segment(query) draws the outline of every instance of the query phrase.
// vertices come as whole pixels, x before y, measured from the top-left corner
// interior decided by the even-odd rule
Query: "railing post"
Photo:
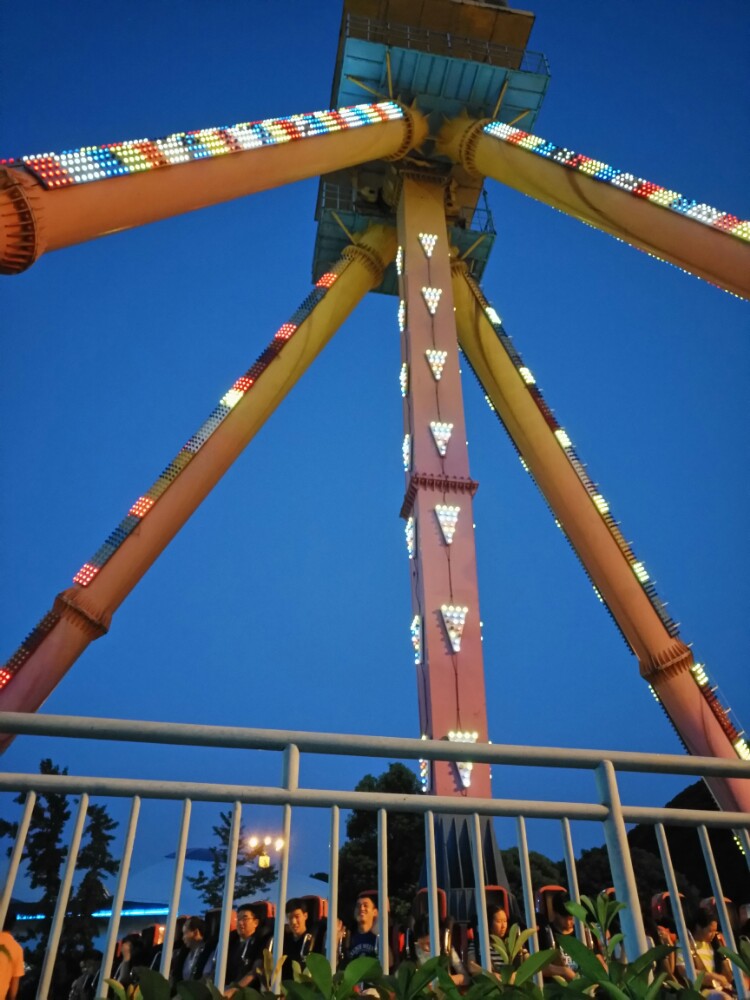
[[[85,793],[81,795],[62,880],[59,891],[49,936],[46,947],[37,993],[40,998],[48,997],[63,924],[66,914],[74,874],[85,824],[89,800],[89,795]]]
[[[388,881],[387,867],[388,862],[387,825],[387,813],[385,809],[379,809],[377,816],[378,852],[378,906],[379,916],[378,921],[379,955],[380,963],[385,973],[389,974],[389,940]]]
[[[428,907],[430,934],[430,949],[432,955],[440,955],[439,910],[437,888],[437,876],[434,815],[429,809],[425,814],[426,877],[428,894]]]
[[[134,796],[131,803],[131,808],[123,848],[123,852],[119,867],[116,887],[112,899],[110,916],[97,990],[96,998],[104,998],[108,996],[109,988],[104,981],[110,974],[114,958],[121,912],[126,889],[140,808],[141,800],[139,796]]]
[[[580,903],[580,897],[572,838],[568,817],[563,817],[561,822],[567,878],[570,898]],[[575,917],[576,935],[583,943],[587,943],[587,931],[585,925],[579,919]]]
[[[486,896],[486,886],[484,874],[484,862],[480,821],[477,813],[471,815],[469,826],[471,851],[475,884],[475,902],[477,913],[477,923],[482,964],[485,969],[492,970],[491,960],[489,931]]]
[[[330,856],[328,921],[327,932],[327,955],[332,971],[336,971],[338,959],[338,907],[340,815],[339,807],[334,805],[331,810]]]
[[[4,925],[18,870],[22,857],[26,839],[36,801],[36,792],[30,791],[26,796],[23,815],[18,827],[6,877],[6,881],[0,901],[0,929]]]
[[[273,944],[273,962],[275,971],[283,954],[285,919],[285,910],[287,898],[291,831],[292,808],[289,803],[283,806],[282,836],[284,843],[281,854],[275,934]],[[300,753],[296,744],[288,744],[284,752],[282,778],[284,786],[288,791],[296,791],[299,786]],[[278,975],[274,974],[272,991],[280,994],[281,972],[279,969]]]
[[[679,896],[679,891],[663,824],[659,823],[655,827],[657,842],[670,897],[671,906],[687,976],[692,982],[695,978],[695,972],[684,913]]]
[[[702,824],[698,829],[698,834],[704,859],[713,893],[720,926],[724,937],[726,946],[733,951],[737,950],[729,914],[724,900],[723,891],[706,827]],[[745,998],[745,991],[742,973],[736,966],[732,964],[733,976],[738,997]]]
[[[225,983],[228,941],[230,930],[234,897],[234,890],[236,875],[236,865],[241,825],[241,805],[239,801],[234,802],[230,830],[227,846],[227,854],[225,878],[219,936],[217,951],[214,982],[218,990],[223,992]]]
[[[519,862],[524,900],[524,913],[527,928],[533,929],[533,934],[529,939],[530,953],[535,954],[539,952],[540,946],[537,924],[537,919],[534,906],[533,885],[532,881],[525,823],[524,817],[519,815],[517,819],[517,826]],[[534,976],[537,987],[542,990],[543,984],[543,979],[541,971]]]
[[[611,761],[603,760],[595,770],[596,782],[601,802],[608,808],[608,815],[603,823],[606,843],[617,899],[627,905],[620,915],[626,954],[631,962],[648,950],[637,890],[614,768]]]
[[[179,905],[180,895],[191,813],[191,799],[185,799],[183,803],[183,809],[176,853],[175,868],[166,927],[162,947],[160,971],[163,976],[169,978],[172,954],[174,943],[176,922]]]

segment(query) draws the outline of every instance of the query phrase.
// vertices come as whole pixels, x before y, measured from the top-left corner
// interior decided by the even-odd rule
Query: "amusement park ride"
[[[115,611],[365,295],[374,290],[397,297],[402,356],[404,517],[412,585],[412,633],[422,735],[468,743],[488,739],[472,509],[476,486],[469,469],[459,367],[460,350],[628,644],[649,686],[690,754],[750,759],[750,747],[714,691],[704,666],[697,663],[591,478],[479,285],[494,237],[480,222],[485,178],[508,185],[743,298],[750,298],[750,223],[585,155],[544,140],[532,132],[549,81],[544,59],[525,52],[534,16],[491,2],[345,0],[330,110],[167,136],[0,161],[0,267],[6,275],[24,271],[44,252],[320,174],[312,292],[276,333],[256,362],[229,387],[211,414],[75,575],[73,582],[0,670],[0,710],[36,711],[90,642],[106,633]],[[466,763],[424,766],[424,785],[435,794],[491,796],[488,767],[471,764],[468,748]],[[750,810],[748,782],[712,778],[710,788],[723,809]]]

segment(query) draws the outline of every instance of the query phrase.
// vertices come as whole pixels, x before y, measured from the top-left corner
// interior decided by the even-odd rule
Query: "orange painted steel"
[[[689,670],[694,663],[691,651],[683,642],[669,634],[614,537],[582,483],[508,353],[504,349],[462,264],[455,264],[453,283],[459,343],[488,397],[587,572],[608,607],[639,662],[642,674],[651,684],[690,754],[737,759],[737,753],[718,712],[714,710]],[[750,810],[750,786],[736,779],[712,779],[708,782],[719,804],[727,810]]]
[[[0,169],[0,269],[12,274],[28,266],[42,254],[106,235],[368,161],[400,157],[423,142],[428,130],[426,120],[414,109],[403,109],[404,118],[305,138],[302,149],[295,142],[267,146],[53,190],[46,190],[31,174],[12,168]]]
[[[404,175],[398,210],[398,232],[403,258],[400,288],[404,309],[401,359],[407,366],[408,389],[404,398],[404,424],[411,441],[411,458],[406,474],[406,499],[402,514],[414,517],[415,557],[410,560],[413,610],[421,622],[422,644],[421,663],[416,666],[422,734],[435,739],[449,738],[449,733],[476,734],[473,739],[486,743],[488,733],[472,503],[476,485],[470,478],[455,318],[451,286],[451,270],[444,206],[445,189],[442,180]],[[466,794],[458,769],[449,762],[433,762],[430,792],[440,795]],[[458,651],[453,650],[440,610],[443,605],[468,608]],[[436,505],[460,507],[453,543],[447,544],[437,518]],[[469,777],[472,795],[491,797],[489,766],[475,765]],[[440,454],[430,427],[431,421],[453,424],[444,455]],[[430,349],[447,352],[439,379],[434,375],[425,353]],[[433,315],[427,305],[422,288],[433,288],[441,292]],[[429,257],[423,249],[419,234],[438,237]]]
[[[476,121],[464,116],[447,122],[440,133],[438,148],[471,172],[498,181],[614,236],[631,245],[696,275],[742,298],[750,299],[750,243],[640,198],[578,171],[571,170],[551,159],[536,155],[514,144],[500,141],[482,130],[487,121]]]
[[[0,711],[36,711],[91,641],[106,632],[115,611],[315,359],[360,300],[382,280],[383,270],[395,256],[395,230],[376,224],[362,234],[344,252],[336,280],[253,385],[252,390],[242,397],[164,492],[133,533],[126,538],[87,586],[75,585],[57,596],[53,612],[58,617],[45,637],[0,693]],[[10,738],[0,736],[0,747],[8,744]]]

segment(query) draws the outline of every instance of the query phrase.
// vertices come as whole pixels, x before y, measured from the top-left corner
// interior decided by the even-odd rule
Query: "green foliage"
[[[188,881],[198,893],[207,908],[222,907],[228,848],[231,826],[231,815],[221,811],[219,824],[213,827],[213,831],[218,841],[218,847],[212,847],[211,873],[207,874],[201,869],[196,876],[187,876]],[[248,833],[245,829],[241,830],[237,855],[237,870],[234,891],[235,899],[261,894],[276,881],[278,874],[276,867],[272,865],[267,868],[254,868],[248,872],[241,869],[253,864],[254,860],[264,851],[262,846],[252,849],[247,846]]]
[[[719,948],[719,953],[743,972],[746,976],[750,976],[750,942],[745,938],[740,938],[739,943],[739,953],[733,951],[724,946]]]
[[[396,975],[384,976],[380,983],[395,1000],[416,1000],[425,993],[442,970],[447,974],[447,959],[444,955],[428,959],[421,967],[409,962],[403,962],[399,967]],[[448,974],[447,979],[452,983]]]
[[[392,920],[405,923],[411,912],[412,901],[419,887],[418,880],[424,857],[424,828],[422,818],[415,814],[402,814],[388,811],[388,881]],[[377,884],[377,814],[370,810],[353,810],[346,823],[347,841],[340,850],[339,861],[340,913],[346,918],[351,914],[357,894],[364,888],[374,888]],[[356,786],[356,791],[395,793],[409,795],[420,793],[419,783],[414,773],[401,763],[392,763],[385,772],[376,777],[368,774]]]
[[[119,865],[109,849],[114,837],[114,831],[119,824],[111,818],[105,806],[94,804],[89,806],[84,841],[78,857],[77,868],[85,872],[70,902],[71,914],[66,922],[65,931],[65,950],[72,950],[90,948],[98,933],[97,923],[90,914],[104,906],[109,897],[105,885],[106,878],[117,873]]]
[[[531,873],[532,885],[536,887],[551,884],[566,885],[565,867],[563,862],[555,862],[539,852],[529,851],[529,858]],[[523,898],[522,885],[518,847],[500,851],[511,892],[519,899]]]
[[[600,944],[604,960],[600,961],[596,954],[574,936],[566,937],[564,951],[578,966],[578,976],[569,982],[554,984],[547,990],[552,997],[564,997],[568,1000],[575,997],[594,994],[614,1000],[656,1000],[668,978],[667,972],[654,973],[655,964],[675,950],[670,946],[660,945],[652,948],[632,962],[621,962],[615,958],[615,952],[622,939],[622,934],[610,935],[611,928],[619,912],[624,909],[624,904],[601,894],[593,900],[586,896],[580,896],[580,903],[570,902],[565,906],[572,915],[582,921]]]
[[[43,942],[48,936],[61,882],[61,868],[69,849],[63,844],[63,832],[71,814],[67,796],[55,793],[43,793],[38,796],[34,806],[21,860],[26,862],[30,887],[43,890],[38,905],[43,918],[34,930],[40,939],[35,948],[26,948],[27,959],[33,964],[39,964],[43,956]],[[40,762],[39,769],[42,775],[67,775],[67,768],[62,769],[46,757]],[[18,824],[2,820],[0,824],[0,837],[16,837]],[[26,796],[22,793],[14,801],[23,805]]]
[[[283,987],[289,1000],[348,1000],[355,994],[355,987],[362,983],[379,984],[383,977],[381,966],[375,958],[364,956],[355,959],[347,965],[345,969],[333,974],[329,963],[325,956],[312,953],[307,956],[305,971],[298,980],[284,982]]]

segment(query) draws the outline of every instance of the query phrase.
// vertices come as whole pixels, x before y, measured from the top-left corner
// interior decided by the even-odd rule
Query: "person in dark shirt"
[[[172,962],[170,978],[173,984],[184,981],[201,979],[203,975],[203,969],[210,955],[211,950],[206,940],[206,928],[205,921],[199,916],[190,916],[184,921],[182,929],[182,946],[175,954]]]
[[[237,918],[237,937],[227,957],[227,968],[226,979],[229,984],[223,996],[230,998],[242,987],[260,987],[264,951],[272,948],[272,937],[249,904],[238,907]]]
[[[91,948],[83,953],[80,960],[81,975],[73,982],[69,996],[69,1000],[95,1000],[102,958],[102,952]]]
[[[378,945],[379,937],[375,929],[378,915],[378,910],[375,897],[367,893],[358,897],[355,904],[354,914],[357,928],[350,934],[345,951],[345,965],[360,956],[369,956],[377,958],[379,953]]]
[[[297,962],[303,971],[305,967],[307,956],[313,949],[314,938],[312,934],[308,929],[308,922],[309,916],[307,903],[303,899],[293,898],[288,900],[285,910],[287,919],[287,926],[284,932],[284,940],[283,953],[286,957],[282,971],[282,979],[289,980],[293,978],[292,962]]]

